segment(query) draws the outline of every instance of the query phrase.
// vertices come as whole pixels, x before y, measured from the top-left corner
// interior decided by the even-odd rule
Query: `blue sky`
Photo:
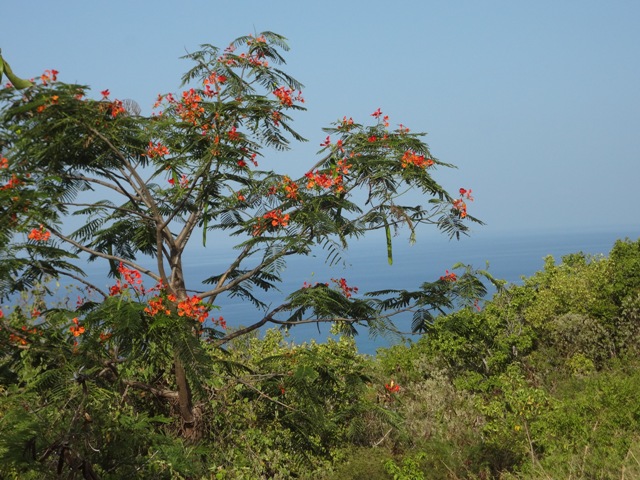
[[[115,98],[134,98],[147,113],[157,94],[178,90],[181,74],[191,65],[178,57],[206,42],[225,47],[234,37],[269,29],[289,38],[288,71],[304,83],[307,112],[298,116],[297,129],[310,141],[270,160],[277,170],[300,174],[312,165],[324,135],[320,128],[345,115],[365,123],[379,106],[395,122],[429,133],[427,140],[435,157],[458,166],[459,170],[437,172],[437,177],[448,189],[472,188],[476,198],[469,211],[486,221],[483,231],[506,232],[622,227],[640,232],[637,184],[640,177],[640,2],[634,1],[440,1],[329,1],[317,2],[188,0],[184,1],[80,0],[5,2],[1,12],[0,48],[18,76],[33,77],[52,67],[60,71],[59,80],[91,85],[96,96],[107,87]]]

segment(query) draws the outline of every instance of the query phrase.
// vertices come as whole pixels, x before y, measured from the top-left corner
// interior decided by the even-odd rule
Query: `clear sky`
[[[489,224],[482,229],[497,232],[631,226],[640,235],[638,184],[640,177],[640,5],[639,1],[543,0],[532,1],[425,0],[399,1],[363,0],[288,1],[146,0],[34,0],[27,2],[3,2],[1,10],[0,48],[16,74],[31,78],[52,67],[60,71],[59,80],[90,85],[96,98],[103,89],[109,88],[113,98],[134,98],[148,114],[157,94],[179,90],[180,76],[191,64],[178,58],[205,42],[224,47],[235,37],[268,29],[289,38],[288,71],[305,84],[306,113],[299,115],[296,128],[310,141],[272,159],[278,170],[300,175],[311,166],[324,136],[320,128],[345,115],[365,123],[378,106],[395,122],[429,133],[427,140],[435,157],[458,166],[458,170],[437,172],[437,176],[448,189],[472,188],[476,199],[469,210]]]

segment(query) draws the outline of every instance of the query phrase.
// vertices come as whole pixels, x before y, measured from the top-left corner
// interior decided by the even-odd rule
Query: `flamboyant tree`
[[[352,335],[357,324],[377,329],[394,328],[391,319],[399,312],[413,311],[413,331],[426,330],[434,312],[450,306],[456,296],[472,299],[482,294],[482,284],[470,275],[466,283],[450,273],[411,292],[392,290],[359,295],[343,278],[297,289],[280,305],[269,307],[264,293],[280,283],[288,257],[323,249],[329,261],[337,260],[350,241],[374,230],[385,230],[390,262],[393,233],[403,226],[413,234],[421,224],[434,225],[452,238],[467,230],[465,220],[479,221],[467,214],[465,200],[471,199],[470,189],[451,195],[431,176],[437,167],[451,167],[432,156],[422,137],[402,124],[395,125],[377,108],[364,124],[345,116],[326,129],[318,160],[309,162],[308,172],[299,179],[259,168],[260,159],[289,148],[291,142],[304,140],[291,126],[291,112],[303,110],[302,85],[282,69],[286,39],[271,32],[238,38],[224,50],[208,45],[186,57],[195,64],[183,77],[184,92],[159,95],[152,115],[144,116],[130,103],[111,98],[108,89],[92,100],[87,86],[59,83],[52,69],[19,90],[7,84],[0,92],[0,249],[0,293],[5,299],[13,293],[33,289],[50,277],[67,277],[90,292],[71,309],[48,308],[44,296],[30,323],[46,334],[38,337],[5,322],[2,332],[10,341],[25,348],[39,348],[45,341],[58,342],[60,358],[83,357],[82,382],[109,380],[175,402],[186,433],[198,424],[197,387],[207,361],[207,349],[220,348],[232,339],[269,324],[289,327],[308,322],[332,322],[338,331]],[[195,241],[209,245],[221,237],[235,237],[234,260],[201,283],[194,283],[184,274],[183,255]],[[233,295],[253,304],[261,314],[256,322],[227,332],[224,319],[209,314],[220,295]],[[86,280],[80,260],[105,262],[114,284],[107,289]],[[406,192],[421,192],[423,200],[418,206],[404,201]],[[147,362],[144,372],[128,367],[134,360]],[[154,258],[153,269],[142,258]]]

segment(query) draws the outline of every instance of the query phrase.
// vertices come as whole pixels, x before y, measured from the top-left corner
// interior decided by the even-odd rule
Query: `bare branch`
[[[164,227],[165,223],[159,209],[147,187],[144,181],[136,170],[122,153],[112,144],[110,140],[94,128],[90,126],[86,127],[108,145],[108,146],[120,160],[129,173],[128,175],[119,167],[121,172],[143,201],[152,211],[156,225],[156,231],[157,265],[160,278],[166,283],[167,277],[164,267],[162,244],[163,239],[167,241],[173,249],[174,245],[174,238],[168,228]],[[136,181],[134,184],[132,177]]]
[[[245,258],[249,255],[251,251],[251,245],[246,245],[242,251],[234,261],[224,273],[223,273],[216,286],[216,288],[220,288],[224,283],[230,273],[238,267],[244,258]],[[211,295],[210,301],[214,302],[217,295],[216,293],[215,295]]]
[[[66,178],[73,180],[80,180],[85,181],[89,183],[94,183],[101,186],[111,189],[124,196],[127,196],[132,202],[136,200],[135,197],[131,197],[120,185],[107,182],[94,177],[87,177],[83,175],[70,175]]]
[[[162,277],[148,269],[128,259],[100,252],[87,247],[55,230],[50,228],[51,233],[63,241],[72,245],[82,251],[98,257],[120,262],[145,274],[157,282],[161,282]]]
[[[214,344],[217,347],[221,346],[236,338],[251,332],[263,326],[274,319],[272,317],[281,311],[287,309],[291,306],[288,302],[277,307],[270,312],[261,320],[249,326],[235,331],[229,334],[222,338],[215,341]]]
[[[123,384],[130,387],[148,392],[158,397],[166,399],[174,400],[178,399],[178,392],[167,389],[159,389],[149,385],[142,382],[129,380],[123,380]]]
[[[56,269],[57,274],[66,276],[75,280],[79,282],[93,290],[97,292],[105,298],[109,297],[105,292],[94,284],[76,275],[69,272],[61,271]]]
[[[203,293],[199,296],[202,298],[215,297],[222,292],[227,291],[244,281],[250,278],[260,271],[265,267],[269,265],[279,258],[290,253],[284,249],[282,252],[271,257],[267,260],[262,262],[248,272],[233,279],[228,284],[221,287],[219,286]],[[233,270],[229,269],[224,274],[227,275]]]

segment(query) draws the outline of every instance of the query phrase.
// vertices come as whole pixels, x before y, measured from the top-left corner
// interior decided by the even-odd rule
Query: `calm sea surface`
[[[337,265],[330,266],[325,262],[326,254],[320,251],[313,256],[292,259],[288,261],[283,283],[279,292],[264,293],[261,298],[273,307],[283,302],[287,293],[301,287],[303,283],[329,282],[331,278],[345,278],[350,286],[356,286],[362,292],[387,288],[406,289],[417,289],[422,282],[436,280],[458,261],[484,269],[489,261],[489,273],[510,283],[521,283],[522,277],[531,275],[542,268],[545,256],[552,255],[558,262],[563,255],[580,251],[589,254],[607,254],[617,239],[629,238],[635,241],[640,235],[640,229],[618,229],[557,232],[542,232],[498,235],[478,232],[457,242],[435,234],[418,236],[418,242],[410,247],[406,237],[396,237],[394,244],[394,260],[392,265],[388,264],[385,239],[381,236],[374,236],[351,245]],[[209,248],[190,253],[184,260],[188,278],[202,280],[225,269],[232,257],[229,250]],[[230,326],[248,325],[262,318],[253,306],[237,298],[218,298],[217,303],[221,308],[215,315],[222,315]],[[290,330],[290,339],[299,342],[315,339],[321,341],[328,336],[329,326],[303,325]],[[387,346],[395,340],[386,338],[371,338],[363,328],[357,338],[358,347],[361,352],[373,354],[378,347]],[[404,330],[409,330],[410,318],[406,316],[399,326]]]

